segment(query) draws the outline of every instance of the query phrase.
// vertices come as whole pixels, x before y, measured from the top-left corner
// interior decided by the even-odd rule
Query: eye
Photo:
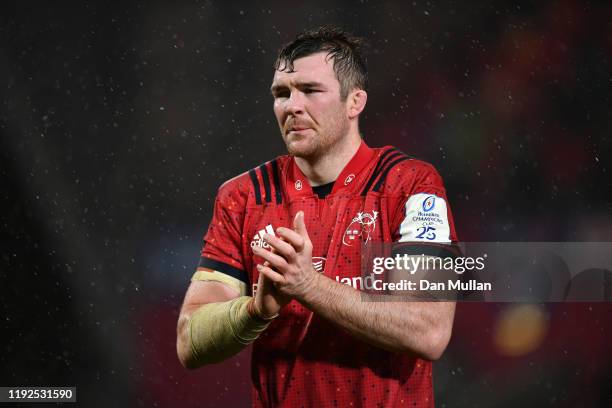
[[[274,92],[273,95],[272,95],[274,99],[284,98],[288,98],[289,96],[289,92],[287,91],[278,91]]]
[[[317,93],[321,91],[317,89],[306,89],[303,92],[306,94],[308,94]]]

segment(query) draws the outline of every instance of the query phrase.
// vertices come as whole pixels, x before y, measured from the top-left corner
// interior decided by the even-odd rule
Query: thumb
[[[295,231],[302,236],[305,240],[309,239],[308,233],[306,227],[304,220],[304,213],[303,211],[299,211],[296,215],[293,222],[293,226]]]

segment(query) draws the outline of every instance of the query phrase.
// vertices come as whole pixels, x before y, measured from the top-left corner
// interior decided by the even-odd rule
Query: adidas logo
[[[262,247],[267,249],[271,248],[269,244],[263,240],[263,235],[267,233],[268,234],[274,236],[275,236],[273,225],[269,224],[267,225],[266,225],[264,229],[258,231],[254,236],[251,242],[250,243],[251,248],[256,247]]]

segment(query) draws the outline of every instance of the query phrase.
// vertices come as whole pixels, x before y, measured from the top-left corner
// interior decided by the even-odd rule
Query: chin
[[[304,149],[288,147],[287,150],[289,154],[290,155],[295,157],[304,158],[309,158],[313,156],[314,156],[315,152],[313,150],[309,149]]]
[[[317,150],[317,146],[310,140],[303,140],[298,140],[290,141],[286,143],[287,150],[289,154],[296,157],[305,158],[316,156]]]

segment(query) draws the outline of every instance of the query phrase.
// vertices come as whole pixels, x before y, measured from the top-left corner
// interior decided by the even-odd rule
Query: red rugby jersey
[[[316,196],[292,156],[281,156],[228,181],[221,186],[216,199],[213,218],[205,238],[196,279],[216,279],[231,284],[245,294],[252,295],[258,279],[256,264],[264,261],[253,256],[252,245],[266,245],[261,238],[263,232],[271,233],[280,226],[290,227],[297,211],[304,210],[306,227],[313,244],[313,265],[320,272],[334,281],[361,276],[360,261],[361,242],[368,240],[387,242],[414,242],[415,254],[427,243],[448,243],[456,241],[454,226],[441,177],[430,164],[409,157],[391,146],[372,149],[362,142],[360,148],[338,177],[330,194],[323,198]],[[432,363],[411,355],[389,352],[360,341],[344,330],[316,315],[295,300],[285,307],[269,327],[253,344],[252,377],[253,405],[258,407],[365,406],[370,407],[433,406]]]

